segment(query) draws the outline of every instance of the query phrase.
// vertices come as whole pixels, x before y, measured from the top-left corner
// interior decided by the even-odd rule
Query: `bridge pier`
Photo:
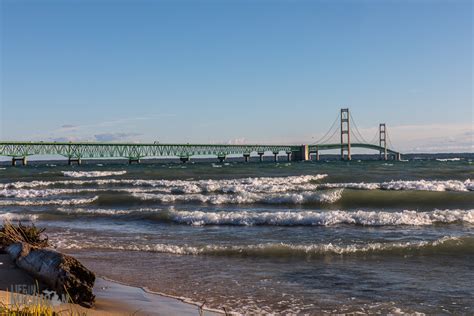
[[[68,160],[68,165],[72,165],[75,161],[77,164],[77,165],[81,165],[81,158],[77,158],[69,157]]]
[[[287,157],[287,161],[290,162],[291,161],[291,157],[292,153],[293,152],[289,151],[287,153],[286,151]]]
[[[345,156],[344,153],[341,152],[341,156],[341,160],[344,161],[344,160],[351,161],[352,159],[351,154],[349,151]],[[342,151],[344,149],[340,150]]]
[[[274,162],[278,162],[278,152],[273,152],[274,158]]]
[[[243,156],[246,163],[249,162],[250,157],[250,153],[244,153]]]
[[[27,164],[27,160],[26,156],[24,157],[12,157],[12,166],[16,166],[17,164],[17,162],[21,162],[23,166],[26,166]]]
[[[263,158],[264,152],[258,152],[259,157],[259,161],[262,162],[263,162]]]
[[[181,156],[180,159],[181,162],[184,163],[189,162],[190,158],[189,156]]]
[[[134,163],[140,164],[140,158],[129,158],[129,165],[130,165]]]
[[[294,161],[305,161],[309,160],[309,149],[308,145],[303,145],[299,147],[299,150],[295,151],[293,151],[291,157],[293,162]]]
[[[401,155],[402,154],[398,153],[396,155],[396,161],[401,161]]]
[[[317,150],[316,153],[316,161],[320,161],[320,157],[319,150]]]

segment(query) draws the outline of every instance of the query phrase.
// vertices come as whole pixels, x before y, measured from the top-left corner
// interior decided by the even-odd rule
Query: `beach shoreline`
[[[53,310],[57,311],[62,310],[70,310],[88,315],[167,315],[200,315],[200,304],[194,302],[182,297],[177,297],[161,293],[154,292],[142,287],[135,287],[104,277],[98,276],[94,286],[94,293],[96,296],[96,301],[93,308],[88,309],[74,304],[64,304],[56,305],[52,301]],[[0,305],[9,305],[13,301],[13,297],[20,298],[20,301],[34,301],[33,296],[15,293],[15,289],[27,289],[36,285],[35,280],[26,272],[18,268],[10,258],[8,254],[0,254]],[[221,315],[223,312],[204,307],[202,309],[202,315]]]

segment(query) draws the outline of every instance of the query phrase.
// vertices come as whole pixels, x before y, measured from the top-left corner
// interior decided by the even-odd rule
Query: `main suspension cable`
[[[390,138],[388,133],[386,133],[386,137],[388,141],[389,147],[390,145],[390,149],[397,151],[395,147],[393,145]]]
[[[381,131],[377,130],[376,130],[375,134],[371,139],[370,145],[371,144],[376,144],[376,146],[379,142],[379,132]]]
[[[329,129],[324,136],[319,139],[311,144],[312,145],[318,144],[322,144],[324,140],[325,142],[326,140],[326,138],[334,127],[339,120],[340,116],[340,114],[338,114],[338,115],[333,123]],[[331,139],[332,137],[331,135],[327,140]],[[338,130],[336,127],[336,131]]]
[[[351,113],[349,113],[351,121],[352,121],[355,128],[355,130],[358,134],[363,142],[368,143],[369,143],[362,135],[359,130],[355,121],[354,118],[353,118]],[[355,136],[356,136],[355,132],[354,135]]]

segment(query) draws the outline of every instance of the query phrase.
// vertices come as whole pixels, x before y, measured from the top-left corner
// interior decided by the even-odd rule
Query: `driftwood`
[[[70,302],[79,304],[88,308],[92,307],[95,299],[93,292],[93,288],[95,280],[95,275],[81,264],[78,260],[72,257],[47,248],[38,248],[23,242],[18,242],[7,247],[6,251],[11,257],[17,266],[30,274],[45,284],[62,297],[66,297]]]

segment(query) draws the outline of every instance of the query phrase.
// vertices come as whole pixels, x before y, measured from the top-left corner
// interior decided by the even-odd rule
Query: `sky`
[[[302,1],[292,0],[201,0],[156,0],[0,0],[1,69],[0,140],[109,141],[180,143],[265,143],[298,144],[312,143],[325,134],[337,116],[341,107],[348,107],[361,133],[369,140],[375,135],[379,123],[385,122],[393,147],[404,152],[473,152],[473,6],[471,1],[371,0]]]

